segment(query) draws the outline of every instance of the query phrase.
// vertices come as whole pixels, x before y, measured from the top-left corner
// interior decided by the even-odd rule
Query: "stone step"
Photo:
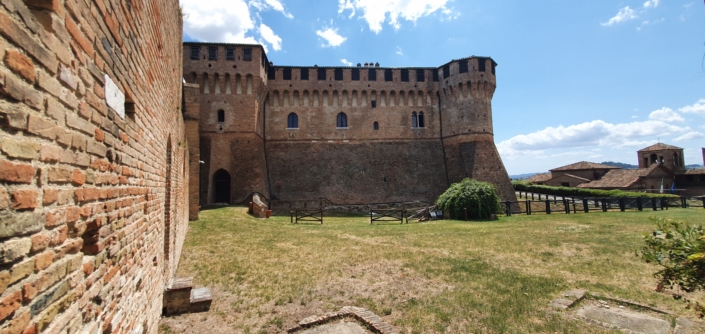
[[[205,312],[209,310],[212,302],[212,294],[210,288],[205,287],[203,288],[195,289],[191,290],[189,312]]]

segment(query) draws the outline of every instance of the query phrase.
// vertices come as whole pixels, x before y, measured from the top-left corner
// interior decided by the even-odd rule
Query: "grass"
[[[668,211],[555,215],[513,216],[490,222],[433,221],[424,223],[371,225],[366,217],[326,217],[324,225],[290,225],[288,216],[276,216],[265,220],[255,219],[246,214],[246,208],[228,207],[200,212],[200,221],[191,222],[178,269],[178,276],[195,276],[196,285],[212,287],[216,301],[208,315],[190,315],[162,320],[165,326],[188,328],[191,333],[207,333],[209,328],[230,328],[234,332],[268,333],[282,332],[305,317],[338,310],[346,304],[368,308],[405,333],[578,333],[607,331],[551,312],[547,305],[563,291],[576,288],[636,301],[682,315],[691,315],[683,303],[654,290],[656,280],[651,275],[658,269],[640,260],[634,253],[642,245],[643,234],[652,230],[655,225],[649,218],[667,217],[693,223],[702,223],[703,209],[672,209]]]

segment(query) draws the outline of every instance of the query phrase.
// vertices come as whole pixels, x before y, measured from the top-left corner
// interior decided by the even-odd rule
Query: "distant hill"
[[[637,169],[638,167],[637,165],[633,165],[624,163],[608,161],[609,162],[603,162],[600,164],[611,166],[619,167],[623,169]]]
[[[698,169],[703,168],[703,165],[693,164],[689,165],[686,165],[686,169]]]
[[[525,173],[527,174],[509,175],[509,177],[513,180],[521,180],[529,178],[537,174],[542,174],[540,173]]]

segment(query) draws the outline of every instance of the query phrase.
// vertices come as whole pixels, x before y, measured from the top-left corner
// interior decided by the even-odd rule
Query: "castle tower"
[[[468,177],[481,181],[493,183],[503,201],[516,201],[516,196],[507,173],[494,142],[491,101],[496,87],[496,63],[491,58],[479,57],[473,57],[450,62],[442,67],[439,89],[442,129],[442,137],[449,180],[452,184]]]
[[[656,144],[638,151],[639,168],[647,168],[654,164],[660,164],[674,172],[685,172],[685,166],[683,148],[678,147],[661,143]]]
[[[264,130],[264,102],[267,92],[266,82],[269,65],[263,48],[259,45],[207,43],[193,43],[185,42],[183,48],[184,70],[184,79],[190,84],[198,84],[200,88],[200,114],[199,119],[200,163],[200,204],[225,203],[240,203],[247,200],[253,192],[259,192],[268,196],[263,134]]]

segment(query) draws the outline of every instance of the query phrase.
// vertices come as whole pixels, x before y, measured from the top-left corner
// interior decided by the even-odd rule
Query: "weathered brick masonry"
[[[187,228],[189,156],[182,112],[182,21],[178,0],[0,0],[0,200],[0,333],[5,334],[28,333],[156,333],[164,287],[174,274]],[[124,118],[117,113],[124,107]]]
[[[203,162],[200,177],[200,199],[202,204],[221,202],[237,203],[246,200],[252,192],[259,192],[271,198],[272,208],[279,209],[329,201],[338,204],[365,204],[418,201],[430,203],[452,183],[469,177],[494,183],[504,200],[516,200],[509,178],[494,144],[491,101],[496,86],[495,61],[485,57],[472,57],[452,61],[438,68],[383,68],[371,63],[356,67],[276,66],[270,63],[261,45],[184,43],[184,76],[187,82],[200,85],[200,157]],[[345,113],[347,124],[337,124],[340,113]],[[289,124],[292,113],[296,115],[296,124]]]

